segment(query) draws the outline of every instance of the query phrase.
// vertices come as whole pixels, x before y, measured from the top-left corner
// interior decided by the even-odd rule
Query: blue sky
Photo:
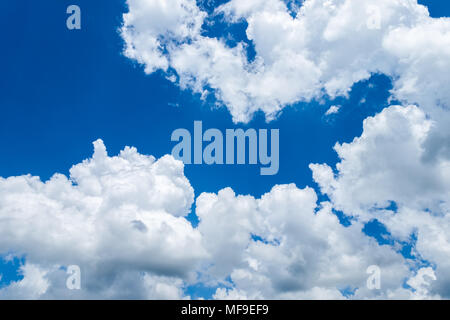
[[[221,166],[193,165],[185,167],[185,174],[198,196],[203,192],[217,192],[225,187],[232,187],[237,194],[250,194],[258,198],[277,184],[295,183],[299,188],[309,186],[317,188],[308,165],[312,163],[326,163],[333,167],[339,159],[333,148],[336,142],[350,142],[362,133],[363,120],[378,113],[389,105],[391,78],[380,73],[353,86],[348,98],[300,103],[285,108],[277,119],[268,123],[261,111],[248,124],[234,124],[226,107],[216,107],[214,98],[202,101],[199,95],[180,88],[166,79],[161,71],[148,75],[144,74],[143,68],[123,55],[123,41],[118,31],[126,5],[124,0],[96,1],[85,0],[67,1],[45,1],[19,0],[0,2],[0,20],[3,46],[0,55],[0,142],[0,176],[5,177],[32,174],[46,180],[57,172],[67,174],[72,165],[90,157],[92,153],[92,142],[99,138],[104,141],[110,155],[115,155],[127,145],[136,147],[140,153],[153,155],[158,158],[171,152],[174,143],[170,141],[171,132],[178,128],[192,129],[194,120],[203,120],[203,128],[280,128],[280,170],[276,176],[259,176],[259,166]],[[205,27],[204,32],[210,36],[217,36],[232,33],[236,42],[245,39],[245,24],[236,24],[231,28],[217,21],[213,28]],[[82,30],[72,31],[65,29],[66,7],[74,2],[82,8]],[[18,278],[14,271],[22,263],[17,259],[12,262],[5,261],[0,267],[0,272],[3,276],[0,283],[4,285]],[[448,16],[450,12],[450,3],[444,1],[428,0],[420,2],[428,6],[433,17]],[[366,232],[380,239],[383,232],[373,225],[368,225]],[[327,117],[323,115],[333,104],[342,106],[338,114]],[[193,297],[202,293],[201,288],[196,287],[189,290]],[[196,226],[197,218],[190,213],[189,220]],[[251,59],[253,49],[250,42],[248,53]],[[210,2],[209,9],[220,4]],[[326,199],[325,195],[319,195],[320,199]]]
[[[21,20],[10,13],[3,22],[14,27],[15,32],[7,35],[5,41],[12,44],[2,55],[2,69],[5,75],[2,79],[2,133],[5,153],[0,160],[1,175],[5,177],[30,173],[47,179],[56,172],[66,173],[73,163],[89,157],[92,152],[91,142],[100,137],[104,140],[110,154],[116,154],[126,145],[136,146],[141,153],[159,157],[170,152],[174,144],[170,140],[171,132],[177,128],[193,128],[193,120],[202,120],[204,128],[232,128],[237,127],[282,128],[280,137],[281,165],[279,174],[272,177],[261,177],[256,166],[192,166],[185,169],[197,192],[215,192],[226,186],[231,186],[241,193],[250,193],[257,196],[268,191],[274,184],[294,182],[301,186],[311,184],[311,175],[307,165],[312,162],[332,162],[337,160],[332,147],[337,141],[348,142],[362,132],[362,120],[386,107],[390,83],[387,77],[376,75],[369,81],[355,85],[349,99],[340,98],[321,105],[317,103],[295,105],[288,109],[275,121],[266,124],[263,114],[257,114],[249,124],[235,126],[225,107],[217,109],[212,102],[204,102],[188,91],[182,91],[159,74],[144,75],[141,67],[131,62],[121,54],[123,44],[117,31],[125,8],[123,1],[112,1],[107,5],[89,2],[83,3],[84,29],[74,32],[57,26],[67,17],[58,13],[67,6],[63,1],[57,6],[50,2],[8,5],[7,9],[16,14],[20,12]],[[333,104],[343,105],[342,114],[328,121],[321,116]],[[366,98],[367,102],[360,105],[361,98]],[[374,88],[367,88],[370,83],[376,84]]]

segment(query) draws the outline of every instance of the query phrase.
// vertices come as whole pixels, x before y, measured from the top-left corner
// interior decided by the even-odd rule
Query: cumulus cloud
[[[205,279],[214,279],[224,285],[215,292],[216,299],[344,299],[344,290],[350,290],[355,294],[351,297],[360,298],[412,297],[412,293],[402,287],[403,281],[413,275],[403,257],[388,246],[380,246],[375,240],[363,234],[361,224],[356,223],[348,227],[343,226],[332,212],[330,203],[325,202],[318,205],[315,191],[309,188],[299,189],[294,185],[279,185],[259,199],[249,196],[236,195],[230,188],[221,190],[218,194],[201,194],[196,203],[196,211],[200,219],[199,230],[204,238],[204,245],[213,258],[203,272]],[[366,270],[371,265],[378,265],[383,271],[383,281],[382,290],[370,291],[366,286],[367,275]]]
[[[46,287],[49,280],[57,287],[64,287],[67,276],[61,267],[72,265],[80,265],[86,286],[81,293],[84,297],[152,297],[166,297],[179,298],[181,280],[171,281],[166,279],[187,279],[192,276],[198,262],[207,255],[201,244],[201,234],[183,217],[189,213],[194,197],[193,190],[183,173],[183,164],[168,155],[157,160],[153,157],[139,154],[136,149],[127,147],[117,156],[109,157],[102,140],[94,142],[95,150],[93,157],[70,168],[70,178],[57,173],[49,180],[43,183],[38,177],[26,176],[0,178],[0,252],[12,252],[27,259],[23,269],[24,279],[7,290],[28,287],[33,297],[47,292]]]
[[[208,16],[197,7],[194,0],[171,0],[170,5],[174,10],[164,10],[169,4],[162,0],[128,0],[129,12],[125,14],[122,35],[126,45],[124,54],[144,65],[147,74],[160,69],[177,75],[180,86],[204,94],[212,88],[218,100],[227,106],[235,121],[248,122],[255,111],[260,110],[264,111],[268,119],[275,117],[284,106],[301,101],[307,101],[327,95],[331,97],[346,96],[354,83],[369,78],[372,73],[383,73],[392,77],[394,82],[393,94],[396,98],[418,104],[429,112],[436,112],[450,105],[450,95],[441,84],[450,82],[450,54],[450,19],[431,19],[426,8],[413,0],[305,0],[300,7],[288,7],[284,1],[276,0],[229,1],[215,10],[214,17],[220,16],[232,24],[244,20],[247,24],[246,34],[249,43],[240,42],[234,47],[228,46],[224,39],[205,36],[202,32],[202,24]],[[249,45],[253,45],[257,56],[249,61],[245,48]],[[151,19],[156,13],[159,18]]]
[[[425,116],[424,112],[414,106],[403,107],[393,106],[374,116],[365,120],[363,134],[350,143],[336,144],[335,148],[340,159],[335,172],[330,166],[323,164],[312,164],[313,177],[319,185],[322,192],[328,195],[334,207],[348,215],[356,217],[359,221],[364,222],[376,219],[383,223],[395,239],[408,242],[414,238],[413,253],[418,260],[423,259],[435,266],[435,273],[431,278],[436,277],[437,281],[430,281],[431,293],[446,297],[450,296],[449,288],[450,280],[449,266],[450,256],[450,226],[449,222],[450,202],[450,162],[445,156],[429,159],[423,146],[431,132],[434,122]],[[423,293],[423,289],[418,290]]]
[[[410,263],[390,246],[382,246],[362,232],[363,224],[357,223],[344,227],[333,212],[330,202],[318,203],[316,192],[310,188],[300,189],[293,185],[278,185],[259,199],[249,196],[236,195],[229,187],[217,193],[203,193],[196,200],[196,212],[199,218],[198,227],[194,228],[184,217],[190,212],[193,201],[193,190],[183,173],[183,164],[167,155],[159,159],[139,154],[135,148],[126,147],[118,156],[108,156],[103,141],[97,140],[94,144],[94,157],[72,166],[69,178],[57,173],[50,180],[43,182],[37,177],[25,176],[0,178],[0,252],[9,252],[8,257],[23,257],[25,262],[18,270],[23,277],[0,290],[0,298],[40,299],[59,298],[70,299],[99,298],[182,299],[189,298],[184,291],[188,285],[199,283],[217,288],[214,298],[257,299],[267,298],[286,299],[344,299],[349,291],[352,298],[376,298],[391,297],[414,298],[417,290],[422,296],[429,295],[427,280],[433,274],[428,270],[417,272],[411,268]],[[383,271],[383,284],[381,290],[372,291],[366,288],[367,267],[371,265],[378,265]],[[69,290],[66,285],[69,276],[66,271],[69,265],[79,265],[81,272],[81,290]],[[408,279],[414,291],[402,286]]]
[[[337,177],[328,165],[312,165],[315,179],[319,184],[323,192],[329,194],[335,205],[338,209],[356,215],[363,215],[367,213],[374,207],[382,209],[388,207],[391,201],[395,201],[399,205],[407,205],[411,208],[436,210],[446,205],[440,201],[449,198],[450,186],[450,180],[449,161],[444,158],[433,161],[426,160],[426,153],[423,145],[429,133],[433,126],[433,122],[425,116],[424,112],[414,106],[404,107],[394,105],[374,117],[370,117],[364,120],[363,134],[350,143],[336,144],[335,149],[341,159],[337,167]]]
[[[419,300],[420,299],[436,299],[436,296],[430,296],[428,287],[430,286],[431,282],[437,280],[437,279],[433,270],[430,266],[426,268],[423,268],[419,270],[416,276],[408,280],[407,284],[414,289],[413,299]]]
[[[164,53],[164,41],[161,36],[166,36],[176,41],[182,41],[196,36],[199,34],[205,13],[200,11],[193,0],[182,1],[176,0],[153,1],[141,0],[137,0],[128,2],[129,12],[123,16],[124,22],[124,31],[122,34],[126,43],[128,44],[125,52],[127,56],[145,65],[147,73],[151,73],[158,69],[167,70],[169,66],[169,60]]]

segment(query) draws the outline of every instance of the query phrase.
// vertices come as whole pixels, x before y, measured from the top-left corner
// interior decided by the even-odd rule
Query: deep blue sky
[[[70,31],[65,28],[66,8],[72,1],[19,1],[1,5],[3,30],[10,30],[2,36],[4,45],[0,61],[2,73],[0,103],[1,107],[0,140],[2,144],[0,162],[0,177],[32,173],[46,180],[55,172],[68,173],[68,168],[93,154],[91,142],[100,137],[104,140],[110,154],[116,154],[126,145],[136,146],[140,152],[158,157],[170,152],[174,144],[170,140],[170,133],[177,128],[192,128],[194,120],[202,120],[205,129],[211,127],[222,129],[235,127],[226,108],[212,110],[213,102],[204,103],[189,91],[183,92],[160,74],[144,75],[142,68],[121,55],[123,44],[117,30],[121,22],[121,15],[126,9],[123,1],[76,1],[82,10],[82,31]],[[390,84],[388,79],[378,76],[371,81],[378,85],[369,91],[366,84],[357,84],[350,99],[322,105],[315,104],[297,105],[285,110],[284,114],[276,121],[266,125],[263,115],[258,115],[247,127],[268,127],[280,128],[280,170],[278,176],[264,177],[259,176],[259,166],[191,166],[186,168],[186,173],[197,193],[218,190],[229,185],[239,193],[250,193],[257,196],[268,191],[274,184],[294,182],[301,187],[310,184],[311,175],[307,165],[311,162],[334,162],[335,154],[331,147],[338,141],[349,141],[361,132],[362,120],[385,106]],[[331,123],[321,117],[331,104],[345,104],[341,114]],[[369,103],[357,105],[364,96]],[[222,30],[212,30],[218,34]]]
[[[126,11],[125,0],[17,0],[0,2],[0,29],[2,44],[0,55],[0,177],[27,174],[38,175],[45,181],[56,172],[67,174],[71,166],[92,155],[92,142],[98,138],[103,139],[110,155],[115,155],[126,145],[136,146],[141,153],[159,157],[170,152],[174,144],[170,140],[171,132],[178,128],[192,129],[194,120],[202,120],[204,128],[236,128],[226,108],[213,109],[213,101],[203,102],[189,91],[183,92],[160,74],[144,75],[142,68],[121,55],[123,44],[118,32],[122,14]],[[335,164],[337,159],[332,147],[337,142],[349,142],[362,131],[362,120],[386,107],[390,80],[382,75],[375,75],[368,81],[355,85],[349,99],[340,99],[321,105],[317,103],[299,104],[286,109],[278,120],[267,124],[261,114],[244,127],[265,128],[280,128],[280,170],[277,176],[259,176],[259,166],[189,166],[184,170],[197,195],[204,191],[215,192],[230,185],[237,193],[258,196],[269,191],[274,184],[295,183],[300,187],[314,186],[308,165],[313,162]],[[71,4],[80,5],[82,12],[82,31],[69,31],[66,27],[66,7]],[[428,5],[433,16],[450,16],[450,5],[447,0],[420,1]],[[244,37],[245,25],[234,26],[232,30],[218,23],[214,28],[204,32],[219,35],[230,31],[239,37]],[[327,121],[323,116],[324,112],[333,104],[343,105],[340,113]],[[3,282],[13,278],[4,270],[13,270],[10,263],[0,268],[4,276]],[[367,103],[359,103],[363,97]]]

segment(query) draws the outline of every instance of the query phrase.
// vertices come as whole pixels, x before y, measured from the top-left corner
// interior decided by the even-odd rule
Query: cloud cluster
[[[361,231],[363,225],[357,224],[347,227],[343,226],[332,212],[330,204],[325,202],[318,205],[315,191],[309,188],[299,189],[293,184],[275,186],[270,192],[257,199],[250,196],[237,196],[229,187],[216,194],[202,194],[196,201],[196,211],[200,219],[199,230],[204,238],[206,248],[213,258],[204,273],[205,277],[226,281],[229,275],[231,284],[217,290],[215,297],[222,299],[260,299],[264,298],[277,299],[343,299],[345,290],[355,291],[354,297],[409,297],[408,291],[402,289],[402,281],[410,276],[410,271],[403,257],[388,246],[379,246],[375,240],[368,237]],[[368,275],[365,270],[372,265],[379,265],[383,270],[383,290],[371,292],[366,286]]]
[[[94,156],[72,167],[69,179],[59,173],[44,183],[38,177],[24,176],[0,179],[0,250],[25,259],[25,264],[19,268],[24,278],[0,290],[0,298],[152,298],[175,299],[188,298],[185,293],[186,286],[197,283],[217,287],[215,298],[344,298],[347,291],[355,298],[404,297],[411,298],[416,293],[402,286],[405,280],[420,288],[423,296],[428,294],[428,288],[406,260],[390,246],[382,246],[362,232],[363,224],[357,222],[347,227],[341,224],[333,212],[330,202],[318,203],[316,192],[310,188],[300,189],[293,185],[278,185],[259,199],[236,195],[229,187],[215,194],[201,193],[196,202],[196,210],[200,223],[194,229],[185,217],[190,211],[193,200],[193,190],[183,173],[183,164],[167,155],[158,160],[138,153],[136,149],[127,147],[117,156],[109,157],[102,140],[94,142]],[[379,265],[383,271],[383,288],[372,292],[366,288],[367,267],[371,265]],[[70,265],[78,265],[81,269],[81,290],[68,290],[66,268]],[[425,270],[425,276],[434,271]]]
[[[349,144],[336,144],[335,148],[340,159],[335,172],[330,166],[323,164],[310,164],[315,180],[319,185],[322,192],[328,195],[334,208],[342,211],[347,215],[356,217],[358,221],[365,222],[376,219],[383,223],[395,239],[406,241],[416,238],[413,253],[419,259],[423,259],[435,266],[437,281],[432,282],[434,292],[449,298],[450,273],[448,272],[450,265],[450,224],[449,220],[450,208],[450,160],[445,157],[437,157],[429,159],[423,146],[434,124],[421,110],[414,106],[403,107],[399,106],[392,106],[374,117],[364,120],[364,133]]]
[[[429,112],[436,112],[450,105],[450,95],[441,84],[450,82],[450,20],[430,18],[426,8],[413,0],[305,0],[293,13],[282,0],[256,0],[246,1],[232,0],[216,9],[213,18],[221,17],[231,24],[243,21],[247,24],[246,33],[248,40],[239,42],[233,47],[227,45],[225,39],[205,36],[201,27],[209,16],[198,8],[194,0],[128,0],[129,12],[125,14],[121,32],[126,45],[125,55],[144,65],[146,73],[151,73],[158,69],[164,70],[184,88],[189,88],[204,95],[212,90],[219,101],[228,107],[235,121],[248,122],[255,111],[262,110],[270,120],[286,105],[322,97],[326,95],[333,97],[346,95],[354,83],[367,78],[374,73],[383,73],[392,77],[394,82],[393,94],[398,99],[419,104]],[[245,50],[249,45],[254,47],[256,55],[251,61]]]
[[[166,280],[171,277],[186,279],[192,276],[197,264],[207,255],[201,244],[201,236],[184,217],[190,210],[194,197],[193,190],[183,173],[183,164],[169,156],[156,160],[150,156],[139,155],[135,148],[125,148],[118,156],[108,157],[103,141],[99,140],[94,143],[95,151],[92,158],[72,167],[69,178],[57,173],[49,180],[43,183],[38,177],[26,176],[0,178],[0,253],[10,252],[26,258],[26,264],[23,268],[24,280],[8,289],[34,286],[28,289],[35,294],[43,292],[48,293],[47,287],[52,279],[67,292],[64,279],[68,276],[58,266],[79,265],[84,272],[85,296],[118,297],[148,297],[150,289],[157,296],[169,297],[167,293],[176,293],[179,289],[167,287],[177,282]]]

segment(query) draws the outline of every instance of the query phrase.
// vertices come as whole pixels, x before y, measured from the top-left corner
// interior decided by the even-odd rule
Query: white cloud
[[[249,62],[245,50],[246,43],[240,43],[234,48],[229,47],[221,39],[207,37],[201,34],[201,24],[207,13],[200,12],[192,0],[172,0],[173,12],[159,10],[164,0],[127,0],[131,11],[124,15],[124,25],[122,35],[126,42],[125,55],[145,65],[147,74],[159,69],[167,70],[170,66],[178,74],[180,86],[203,94],[210,88],[214,89],[217,98],[228,107],[235,121],[249,121],[252,114],[261,108],[270,120],[286,105],[301,101],[307,101],[327,94],[331,97],[346,95],[354,83],[367,78],[373,73],[383,73],[393,77],[395,87],[393,92],[397,98],[419,104],[427,110],[434,110],[437,106],[450,105],[450,95],[442,84],[450,82],[449,74],[450,64],[450,24],[449,19],[430,19],[427,9],[413,0],[305,0],[294,18],[283,0],[230,1],[218,8],[216,14],[221,13],[231,23],[244,19],[248,25],[246,32],[248,38],[255,45],[256,59]],[[159,20],[171,21],[170,27],[158,24]],[[153,21],[150,17],[156,14],[162,17]]]
[[[17,286],[26,286],[28,276],[44,278],[45,272],[58,287],[65,287],[66,274],[54,266],[79,265],[86,284],[81,293],[83,297],[127,297],[147,297],[152,296],[140,282],[154,283],[148,288],[159,297],[177,293],[175,283],[170,287],[164,277],[188,279],[192,276],[197,264],[207,255],[201,244],[201,236],[183,216],[189,213],[194,197],[193,190],[183,173],[183,164],[169,156],[156,160],[150,156],[139,155],[135,148],[126,147],[119,156],[109,157],[102,141],[94,142],[95,148],[93,158],[76,165],[70,171],[70,179],[60,174],[54,175],[49,181],[43,182],[37,177],[27,176],[0,178],[0,235],[0,252],[14,252],[17,256],[26,256],[25,277]],[[38,273],[33,271],[35,266],[44,271]],[[32,291],[35,295],[41,291]],[[114,290],[115,286],[122,290]]]
[[[329,196],[334,207],[349,215],[355,216],[361,222],[377,219],[382,222],[396,239],[408,242],[413,233],[417,239],[413,252],[417,258],[425,259],[434,265],[436,281],[431,281],[429,294],[449,297],[450,268],[450,225],[449,221],[450,203],[450,161],[445,157],[428,158],[424,145],[432,131],[434,123],[426,117],[423,111],[413,106],[405,107],[393,106],[372,117],[365,120],[363,134],[352,142],[347,144],[337,144],[335,148],[341,160],[336,167],[336,173],[327,165],[311,165],[313,176],[323,192]],[[396,204],[397,210],[392,209],[391,202]]]
[[[169,37],[174,40],[182,41],[194,37],[199,33],[205,14],[199,10],[194,0],[168,0],[160,1],[134,0],[128,2],[129,13],[123,15],[124,27],[122,35],[127,45],[125,53],[128,57],[137,60],[140,64],[145,64],[147,73],[151,73],[158,69],[167,70],[169,63],[168,59],[164,53],[164,43],[162,36]]]
[[[189,213],[193,200],[193,191],[183,172],[183,164],[167,155],[158,160],[138,153],[136,149],[127,147],[117,156],[108,156],[102,140],[94,142],[94,157],[72,167],[69,179],[59,173],[43,183],[38,177],[24,176],[0,179],[0,252],[10,252],[9,256],[25,256],[25,264],[20,268],[24,278],[0,289],[0,298],[43,299],[118,299],[134,298],[149,299],[186,299],[185,287],[199,282],[204,285],[219,286],[214,296],[218,298],[253,299],[267,298],[286,299],[344,299],[343,290],[354,291],[354,298],[412,298],[430,296],[437,291],[422,280],[431,275],[430,271],[419,273],[411,271],[411,263],[389,246],[382,246],[362,232],[363,224],[356,222],[348,227],[341,225],[329,202],[317,203],[317,195],[312,188],[299,189],[294,185],[278,185],[259,199],[237,195],[228,187],[217,194],[203,193],[196,200],[196,212],[200,220],[198,228],[193,228],[184,216]],[[379,265],[383,273],[381,290],[372,291],[366,288],[367,266]],[[81,267],[81,290],[68,290],[66,283],[68,276],[64,268],[74,264]],[[418,247],[426,257],[440,254],[441,260],[434,260],[445,266],[445,255],[422,238],[424,233],[419,234]],[[426,239],[434,242],[446,235],[443,229],[438,233],[425,234]],[[414,291],[402,287],[407,279]],[[438,267],[436,276],[439,280],[442,272]],[[417,109],[410,107],[412,115]],[[401,113],[404,109],[391,109]]]
[[[339,111],[341,107],[340,106],[336,106],[334,105],[332,106],[326,111],[325,116],[328,116],[333,114],[337,114]]]
[[[49,281],[46,278],[46,271],[33,264],[27,264],[20,267],[20,272],[23,277],[21,281],[14,282],[5,288],[0,289],[0,299],[37,299],[41,297],[46,292],[50,285]]]
[[[360,289],[359,297],[371,298],[387,296],[391,292],[401,289],[403,280],[409,278],[410,272],[407,264],[403,257],[388,246],[380,246],[373,240],[362,233],[360,223],[344,228],[332,212],[329,203],[322,203],[321,208],[317,208],[317,196],[312,188],[299,189],[293,185],[276,186],[259,200],[249,196],[237,196],[229,187],[216,194],[203,194],[198,198],[196,211],[200,219],[199,230],[204,238],[204,245],[212,256],[211,262],[203,272],[205,279],[215,279],[226,286],[217,290],[215,297],[223,299],[293,299],[344,298],[340,290],[351,289]],[[383,290],[371,291],[366,288],[367,267],[374,264],[379,265],[383,271]],[[232,285],[227,288],[227,275],[231,275]],[[403,290],[406,297],[412,293]]]
[[[328,165],[311,165],[316,182],[320,185],[322,192],[329,194],[336,208],[352,215],[363,216],[369,213],[372,208],[384,208],[389,207],[391,201],[395,201],[398,205],[420,210],[431,209],[435,211],[444,211],[448,207],[443,200],[449,199],[450,191],[450,162],[444,158],[437,160],[427,160],[423,145],[433,126],[433,122],[427,118],[421,110],[413,106],[406,107],[392,106],[374,117],[369,117],[364,122],[363,134],[350,143],[336,144],[335,148],[341,160],[337,165],[337,176]]]
[[[383,40],[383,47],[397,59],[399,63],[395,67],[395,74],[402,75],[395,83],[394,92],[396,97],[411,103],[417,103],[427,111],[432,114],[435,112],[433,107],[438,106],[437,112],[441,108],[450,106],[450,93],[441,86],[450,82],[450,75],[448,71],[450,68],[450,18],[442,18],[440,19],[425,19],[411,27],[401,26],[391,31]]]

